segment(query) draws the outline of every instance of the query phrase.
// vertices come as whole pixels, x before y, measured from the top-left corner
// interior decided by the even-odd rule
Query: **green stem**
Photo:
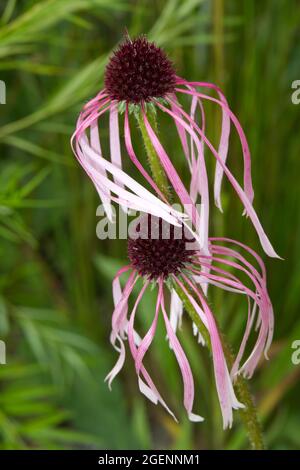
[[[262,431],[258,417],[257,410],[247,382],[243,377],[239,375],[236,380],[234,386],[238,399],[245,405],[245,409],[240,409],[239,413],[247,433],[251,448],[257,450],[261,450],[265,449]],[[161,191],[169,202],[171,203],[173,199],[168,182],[167,177],[149,137],[142,118],[141,114],[136,114],[137,121],[141,132],[152,174],[154,180]],[[207,345],[211,353],[211,345],[209,333],[202,322],[184,290],[174,283],[174,287],[179,297],[183,302],[186,311],[202,335]],[[232,349],[222,331],[220,334],[224,353],[228,367],[232,367],[234,360]],[[148,117],[152,126],[157,132],[157,125],[154,111]],[[191,295],[194,295],[189,286],[183,282],[185,290]]]
[[[247,381],[242,375],[238,375],[234,385],[238,398],[245,406],[245,408],[239,410],[240,416],[246,430],[251,447],[254,450],[264,450],[265,446],[261,424],[258,415],[257,409]],[[221,333],[221,340],[226,360],[230,369],[234,362],[234,355],[231,346],[225,338],[223,333]]]
[[[136,112],[135,114],[139,128],[141,133],[145,148],[148,160],[152,175],[158,187],[169,202],[173,201],[172,200],[172,196],[169,185],[167,177],[164,170],[161,165],[159,158],[154,148],[147,132],[143,117],[141,112]],[[158,132],[157,123],[155,113],[150,107],[147,117],[152,127],[156,133]]]

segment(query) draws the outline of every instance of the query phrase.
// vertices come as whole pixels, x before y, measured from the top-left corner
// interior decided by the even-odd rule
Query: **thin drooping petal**
[[[162,201],[169,205],[168,201],[167,201],[165,196],[157,186],[156,184],[147,172],[143,167],[137,158],[133,148],[130,131],[128,106],[127,105],[125,113],[124,131],[125,137],[125,144],[129,155],[131,159],[141,173],[153,188],[160,197]],[[202,222],[202,218],[207,216],[205,213],[201,214],[199,219],[196,209],[195,220],[198,221],[198,226],[195,232],[190,225],[183,220],[181,221],[189,231],[194,238],[199,242],[200,246],[204,245],[202,240],[205,239],[207,245],[208,236],[205,229],[206,225]],[[184,207],[186,214],[189,214],[189,209],[192,205],[190,204],[184,205]],[[198,235],[198,227],[201,235],[199,236]],[[171,212],[175,215],[177,212]],[[201,234],[202,231],[205,234]]]
[[[228,151],[229,144],[230,126],[230,118],[226,110],[227,109],[222,108],[222,113],[221,136],[218,151],[218,153],[224,164],[226,163]],[[214,194],[216,206],[223,212],[221,200],[221,186],[224,172],[222,168],[217,161],[216,166],[214,184]],[[225,98],[221,97],[221,102]],[[225,102],[226,106],[227,104],[226,98]]]
[[[186,160],[187,160],[191,176],[190,189],[190,196],[193,202],[196,203],[198,191],[200,195],[201,193],[200,191],[202,187],[199,177],[198,161],[195,157],[194,141],[192,137],[190,137],[190,151],[188,144],[186,128],[181,124],[181,121],[175,119],[175,123],[177,130],[181,143]],[[190,112],[191,119],[195,120],[195,114],[197,105],[198,103],[201,111],[202,126],[203,132],[205,129],[205,119],[204,110],[200,99],[196,97],[193,97],[192,100]],[[172,111],[180,118],[181,117],[181,107],[179,103],[175,94],[171,94],[169,102]],[[201,158],[204,159],[204,152],[203,154],[204,147],[202,142],[201,149]],[[173,102],[178,106],[174,107]]]
[[[233,415],[232,414],[232,409],[236,409],[245,407],[237,399],[234,392],[233,387],[227,366],[221,342],[216,324],[212,313],[204,297],[194,284],[184,275],[183,277],[196,294],[199,299],[206,317],[208,326],[208,331],[210,336],[212,351],[216,384],[220,404],[223,418],[223,423],[224,429],[232,426]]]
[[[111,341],[114,346],[114,341],[117,335],[119,335],[123,337],[123,333],[126,329],[127,323],[128,301],[129,297],[138,278],[134,270],[130,275],[126,283],[121,297],[119,301],[116,306],[112,315],[112,324]]]
[[[220,88],[215,85],[211,83],[203,82],[188,82],[179,78],[178,78],[176,83],[185,85],[188,90],[177,89],[176,91],[183,93],[190,94],[194,96],[198,96],[200,98],[209,100],[217,103],[222,109],[230,119],[233,123],[238,133],[242,147],[244,162],[244,189],[246,194],[248,198],[251,203],[253,202],[254,194],[252,183],[251,170],[251,158],[248,143],[242,127],[237,118],[234,114],[229,107],[226,99]],[[217,99],[204,94],[199,93],[194,89],[191,90],[191,87],[206,87],[215,90],[218,94],[221,100],[217,100]],[[226,133],[228,129],[225,129],[225,133]],[[225,143],[226,147],[228,145]],[[226,142],[225,140],[222,142]]]
[[[123,367],[125,360],[126,354],[125,347],[124,343],[122,339],[119,335],[117,335],[114,341],[114,348],[119,352],[119,356],[114,366],[109,373],[105,378],[104,381],[108,383],[108,386],[111,391],[112,383],[114,379],[119,373]],[[117,346],[117,342],[119,342],[119,347]]]
[[[172,173],[167,173],[175,190],[180,187],[178,194],[183,204],[187,204],[191,208],[188,213],[194,224],[198,228],[200,236],[200,243],[201,247],[204,251],[208,251],[208,233],[209,211],[209,199],[207,175],[205,163],[200,141],[194,131],[183,119],[160,103],[158,101],[156,105],[165,112],[171,115],[175,121],[179,122],[184,129],[190,134],[194,141],[198,152],[198,162],[197,169],[201,183],[201,216],[199,221],[198,212],[193,208],[195,207],[190,197],[181,181],[180,182],[180,186],[177,182],[178,175],[170,161],[168,156],[151,129],[149,128],[148,132],[154,146],[156,145],[156,150],[161,160],[163,167],[165,164],[165,170],[169,169]],[[179,111],[184,112],[173,102],[174,107]]]
[[[238,263],[223,258],[213,257],[213,260],[235,268],[236,269],[246,274],[255,286],[257,294],[257,298],[256,302],[260,308],[260,312],[262,336],[259,336],[260,342],[256,347],[257,350],[256,354],[257,362],[261,354],[261,350],[264,350],[265,356],[268,359],[267,355],[273,336],[274,322],[273,311],[267,290],[266,284],[263,279],[259,279],[248,269]],[[252,375],[257,364],[253,359],[251,369],[252,371],[250,375]],[[212,252],[223,254],[223,250],[215,247]],[[229,256],[235,256],[232,249]]]
[[[170,99],[169,101],[173,111],[170,113],[168,109],[159,103],[158,106],[165,112],[171,114],[177,124],[188,133],[189,133],[191,138],[192,158],[192,180],[191,185],[192,197],[193,201],[197,197],[193,193],[193,186],[195,186],[201,197],[201,206],[199,236],[200,234],[200,247],[204,254],[208,255],[210,254],[208,244],[209,216],[209,203],[208,182],[205,162],[204,158],[203,145],[199,140],[191,126],[188,126],[181,116],[181,108],[175,103],[174,105]],[[196,99],[193,106],[192,102],[191,116],[194,120],[195,107],[197,100]],[[197,149],[197,159],[194,158],[194,151],[193,153],[194,141]],[[207,292],[208,284],[202,284],[203,290],[206,296]],[[199,332],[198,339],[201,344],[206,343]],[[205,272],[209,272],[209,267],[203,266],[202,269]],[[204,113],[201,106],[202,115],[202,122],[204,120]],[[173,113],[175,109],[177,113]],[[195,332],[195,327],[193,325],[194,330]],[[203,122],[202,123],[204,129],[204,125]]]
[[[242,291],[244,291],[247,296],[252,298],[259,309],[259,314],[258,318],[260,319],[259,325],[260,329],[259,335],[255,346],[249,358],[241,368],[239,372],[243,371],[245,376],[250,377],[253,373],[264,350],[267,359],[267,352],[272,340],[274,323],[272,306],[268,295],[266,285],[262,282],[258,282],[256,278],[247,270],[236,263],[222,258],[212,257],[212,261],[219,262],[237,269],[244,272],[251,280],[255,286],[255,291],[251,290],[243,284],[234,276],[221,269],[211,265],[211,270],[219,273],[223,276],[216,276],[212,274],[206,275],[207,278],[219,281],[223,284],[235,287]],[[216,252],[214,248],[212,252]]]
[[[204,420],[204,418],[192,412],[194,399],[194,384],[192,372],[189,363],[177,337],[174,332],[165,309],[164,302],[164,297],[162,293],[161,306],[168,335],[172,349],[173,350],[179,365],[181,371],[184,387],[184,405],[186,410],[188,414],[189,420],[195,422],[199,422]],[[163,288],[162,281],[163,280],[159,280],[159,285],[161,292]]]
[[[259,308],[263,308],[261,304],[260,299],[257,294],[249,289],[241,283],[238,279],[234,281],[228,278],[227,276],[225,277],[219,275],[217,276],[213,274],[207,274],[201,277],[207,277],[207,282],[228,291],[247,295],[248,303],[248,315],[246,328],[244,336],[240,347],[239,352],[231,372],[231,376],[234,377],[238,373],[239,363],[243,356],[245,349],[246,344],[253,324],[253,320],[251,320],[249,311],[250,305],[250,298],[253,298],[254,302],[254,308],[259,305]],[[225,271],[212,267],[211,271],[223,272]],[[233,275],[232,277],[236,279]],[[228,287],[233,286],[235,287]]]
[[[84,105],[83,109],[86,110],[90,109],[92,107],[97,103],[98,104],[101,99],[107,97],[107,94],[105,90],[101,90],[97,95]]]
[[[113,214],[111,206],[111,199],[109,190],[101,185],[98,181],[96,181],[94,176],[87,164],[86,165],[85,159],[83,154],[78,146],[78,141],[84,134],[86,127],[82,121],[82,117],[80,114],[77,124],[76,129],[71,139],[71,145],[74,153],[78,161],[87,174],[94,184],[95,187],[103,204],[106,213],[110,221],[113,221]],[[104,108],[101,112],[97,113],[96,117],[91,118],[89,123],[90,129],[91,145],[94,150],[102,157],[102,154],[99,135],[98,128],[97,117],[102,114],[109,110],[109,106]],[[100,170],[100,171],[105,178],[106,175],[105,168]]]
[[[194,263],[200,267],[209,266],[211,273],[198,273],[199,277],[206,278],[208,282],[224,289],[246,294],[248,298],[253,299],[254,303],[258,308],[258,322],[259,334],[255,345],[249,357],[239,370],[239,363],[245,349],[245,345],[250,333],[253,323],[250,319],[249,313],[245,332],[244,336],[232,374],[243,372],[246,377],[250,377],[253,373],[263,352],[266,358],[272,340],[274,327],[274,318],[272,306],[268,293],[266,283],[266,274],[264,265],[260,257],[252,250],[239,242],[235,242],[234,240],[218,238],[210,238],[211,243],[210,247],[212,254],[211,256],[199,255],[199,262]],[[238,252],[225,246],[213,243],[214,240],[228,244],[231,243],[241,247],[254,257],[260,266],[261,273],[246,259]],[[235,276],[226,270],[216,266],[215,263],[222,264],[245,274],[254,285],[253,291],[248,287]],[[192,269],[193,274],[197,274],[197,270]]]
[[[160,395],[151,378],[144,366],[141,363],[139,367],[138,378],[138,382],[140,391],[152,402],[155,404],[160,403],[168,412],[172,416],[175,421],[178,421],[174,415]],[[137,298],[131,314],[128,326],[128,339],[129,345],[134,361],[135,361],[137,356],[138,350],[135,340],[134,329],[134,323],[136,311],[142,297],[145,291],[149,284],[149,281],[146,281],[141,290]]]
[[[251,309],[251,305],[249,299],[248,300],[248,315],[247,322],[243,338],[237,355],[234,363],[231,370],[231,376],[234,380],[235,377],[238,373],[239,369],[239,365],[244,354],[247,342],[252,328],[256,313],[257,305],[258,304],[254,303],[253,306],[251,313],[250,311]]]
[[[111,389],[111,385],[113,380],[123,367],[125,359],[125,348],[122,336],[127,324],[128,299],[137,280],[134,272],[132,272],[125,286],[123,293],[119,292],[119,290],[116,286],[116,283],[119,278],[127,269],[127,267],[119,271],[115,277],[114,298],[116,302],[115,309],[112,316],[112,330],[110,338],[111,343],[116,351],[119,352],[118,360],[113,368],[106,377],[105,379],[108,383],[109,388]]]
[[[125,273],[129,271],[131,268],[130,264],[126,266],[122,267],[117,273],[114,278],[112,283],[113,299],[115,308],[121,299],[122,295],[122,291],[120,283],[120,276]]]
[[[186,189],[183,184],[170,159],[150,124],[144,109],[143,111],[143,117],[145,126],[152,144],[156,151],[163,167],[174,189],[182,203],[186,207],[188,214],[194,225],[194,226],[199,227],[198,218],[198,214]]]
[[[176,333],[177,329],[181,327],[183,311],[183,303],[174,289],[173,288],[171,292],[170,313],[170,323],[173,329],[174,333]],[[194,335],[198,337],[198,342],[204,346],[205,345],[205,341],[202,335],[198,330],[194,322],[192,326]],[[178,285],[180,282],[178,279],[177,281]],[[199,306],[195,303],[197,307]]]
[[[120,169],[116,167],[98,154],[89,146],[86,138],[82,137],[79,142],[80,146],[77,149],[77,153],[85,160],[85,164],[93,180],[95,180],[103,186],[116,194],[127,202],[128,207],[135,206],[132,208],[158,216],[170,223],[170,224],[180,226],[179,220],[187,216],[173,209],[151,193],[145,188]],[[104,169],[109,172],[135,193],[131,193],[102,175],[99,171],[99,167]]]
[[[220,164],[223,169],[225,174],[239,196],[255,228],[260,240],[262,246],[265,252],[271,257],[279,257],[272,246],[265,232],[264,231],[256,213],[249,199],[235,178],[221,159],[216,150],[195,122],[191,120],[188,114],[182,111],[187,120],[191,123],[193,127],[199,134],[203,139],[206,144],[210,149],[212,153]]]
[[[159,195],[162,200],[166,202],[166,199],[164,195],[150,176],[138,159],[134,151],[131,139],[131,135],[129,123],[129,115],[128,106],[127,104],[125,112],[124,129],[125,143],[128,154],[130,158],[140,172],[152,187],[157,194]]]
[[[198,159],[195,158],[195,153],[193,137],[190,135],[191,157],[192,164],[191,167],[191,172],[190,193],[192,200],[196,202],[198,192],[200,195],[203,191],[203,183],[200,172],[198,166],[205,164],[204,155],[204,145],[202,140],[200,148],[201,150],[201,156],[198,155]],[[190,116],[192,120],[195,120],[195,116],[197,105],[198,104],[200,108],[201,112],[201,124],[203,132],[205,132],[205,118],[204,109],[201,101],[198,97],[193,97],[192,99],[190,111]],[[171,109],[177,111],[172,105]]]
[[[226,163],[228,151],[230,130],[230,117],[223,106],[222,111],[222,115],[221,134],[218,151],[220,157],[224,163]],[[223,176],[223,170],[217,161],[216,166],[214,182],[214,194],[215,202],[218,208],[223,212],[222,208],[221,199],[221,187]],[[218,87],[213,87],[217,92],[221,100],[228,108],[228,104],[226,98]],[[200,101],[201,105],[202,117],[202,122],[203,120],[204,112],[202,103],[198,96],[192,96],[192,106],[195,101],[195,99]],[[186,87],[193,92],[194,87],[185,82]],[[194,120],[194,116],[190,113],[191,118]],[[205,130],[202,125],[203,134]],[[182,83],[179,79],[178,84]]]
[[[146,334],[141,341],[135,356],[135,366],[137,374],[139,374],[142,364],[143,359],[153,340],[156,332],[158,317],[160,309],[163,292],[161,283],[159,283],[158,295],[157,298],[154,318],[150,327]]]
[[[208,324],[207,319],[202,309],[191,294],[189,292],[184,285],[180,280],[178,277],[172,276],[175,281],[179,286],[186,296],[199,316],[200,319],[203,324],[208,331]]]
[[[183,308],[183,304],[177,293],[173,288],[171,292],[170,311],[170,323],[174,332],[176,333],[177,329],[181,327],[182,321]]]
[[[262,277],[265,281],[266,279],[266,269],[263,261],[261,257],[252,249],[246,245],[236,240],[226,237],[210,237],[210,240],[213,242],[217,241],[218,242],[230,243],[238,246],[244,249],[245,250],[255,258],[259,265],[261,269],[262,273]]]
[[[110,151],[111,161],[116,167],[122,169],[121,147],[120,142],[120,138],[118,112],[118,102],[113,102],[110,109],[109,128]],[[118,184],[122,189],[124,186],[121,180],[120,182],[115,175],[114,180],[116,184]],[[122,209],[127,213],[127,207],[122,204]]]
[[[192,173],[192,161],[190,157],[190,155],[188,143],[185,129],[179,122],[175,121],[176,126],[177,130],[181,143],[184,154],[187,161],[188,162],[191,173]],[[172,94],[172,99],[178,106],[180,108],[177,98],[175,94]],[[172,103],[171,104],[171,108],[175,114],[180,114],[177,107],[175,110]]]
[[[109,190],[105,190],[103,187],[101,191],[99,186],[97,184],[96,188],[108,217],[111,222],[113,221],[113,213],[111,205],[110,193]],[[91,125],[90,130],[90,135],[91,147],[98,153],[102,156],[101,145],[99,135],[98,125],[97,121]],[[107,176],[105,169],[101,169],[103,176]]]
[[[122,161],[121,157],[120,138],[119,130],[118,111],[118,104],[114,101],[110,108],[109,129],[110,150],[111,162],[118,168],[122,169]],[[115,180],[115,182],[120,184],[122,187],[122,181]]]
[[[228,151],[229,144],[230,126],[230,118],[228,114],[224,108],[222,108],[222,115],[221,134],[218,152],[223,162],[226,163]],[[214,182],[214,193],[215,203],[222,213],[221,196],[221,187],[223,176],[223,170],[217,161],[216,166]],[[204,111],[202,102],[199,97],[193,95],[192,100],[192,105],[196,98],[201,106],[202,121],[205,125],[204,116]],[[224,102],[224,104],[228,106],[227,100],[221,91],[218,87],[214,88],[217,92],[220,98],[220,100]],[[202,125],[202,130],[204,134],[205,131],[205,127],[206,126]],[[188,89],[194,89],[191,86],[186,84]],[[191,118],[194,119],[194,118],[191,114]]]
[[[240,290],[235,288],[231,288],[225,285],[224,285],[220,282],[212,280],[214,278],[205,279],[204,275],[203,275],[199,272],[200,273],[196,272],[196,273],[193,277],[193,279],[196,283],[201,285],[202,286],[204,284],[209,284],[214,286],[219,287],[230,292],[241,294],[243,294],[245,293]]]
[[[80,114],[76,124],[76,128],[74,133],[72,137],[72,141],[75,140],[79,140],[83,133],[93,124],[105,113],[110,109],[111,104],[110,99],[106,98],[92,107],[85,110]]]

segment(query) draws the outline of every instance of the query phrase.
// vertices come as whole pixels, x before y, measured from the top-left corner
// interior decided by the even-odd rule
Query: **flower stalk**
[[[255,450],[264,450],[265,448],[262,430],[259,420],[257,410],[246,379],[242,376],[238,375],[235,380],[234,387],[238,398],[246,407],[239,410],[240,416],[243,423],[252,449]],[[158,187],[169,203],[172,203],[173,197],[166,174],[160,162],[160,160],[153,146],[146,129],[142,116],[142,112],[135,113],[137,121],[142,137],[153,178]],[[186,311],[195,325],[196,325],[204,340],[206,345],[211,353],[211,347],[210,336],[185,292],[178,284],[174,283],[172,287],[174,288],[181,301],[182,301]],[[230,345],[218,326],[220,333],[224,354],[229,368],[231,368],[234,362],[234,356]],[[157,125],[155,113],[152,109],[147,116],[153,127],[157,132]],[[183,285],[190,295],[195,296],[191,288],[182,280]]]
[[[151,172],[155,182],[168,202],[172,202],[172,196],[170,188],[167,177],[164,170],[161,165],[160,160],[153,146],[150,138],[147,131],[143,118],[141,109],[135,113],[136,120],[141,133],[147,156]],[[147,116],[150,123],[152,127],[157,134],[158,129],[155,111],[150,107]]]

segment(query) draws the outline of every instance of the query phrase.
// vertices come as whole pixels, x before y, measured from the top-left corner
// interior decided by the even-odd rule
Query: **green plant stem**
[[[247,382],[243,377],[239,375],[236,380],[234,386],[239,400],[245,405],[245,409],[240,409],[239,413],[245,427],[252,449],[258,450],[262,450],[265,448],[263,438],[261,426],[258,418],[256,406],[255,405]],[[173,286],[184,305],[185,309],[203,337],[208,348],[211,353],[211,346],[209,333],[201,321],[198,314],[193,307],[186,294],[179,286],[174,284]],[[224,353],[228,367],[231,368],[234,362],[234,356],[230,345],[222,332],[220,334]],[[192,296],[193,294],[188,285],[185,284],[185,288]],[[221,328],[218,326],[219,332]]]
[[[167,177],[164,170],[161,165],[159,158],[152,144],[147,132],[141,111],[135,114],[137,121],[143,140],[149,164],[153,178],[156,183],[158,187],[169,202],[173,201],[172,200],[172,196],[170,188]],[[155,113],[156,112],[150,109],[147,116],[151,125],[157,134],[158,131],[157,124]]]
[[[247,382],[243,377],[239,375],[236,380],[234,386],[238,399],[245,405],[245,409],[239,409],[239,413],[247,433],[251,448],[255,450],[261,450],[265,449],[262,431],[258,416],[256,407]],[[159,188],[170,203],[173,199],[168,182],[167,177],[149,137],[142,118],[141,114],[136,114],[137,119],[145,147],[153,178]],[[211,345],[209,333],[204,325],[185,292],[176,284],[173,286],[184,305],[186,311],[202,335],[208,348],[211,353]],[[234,361],[234,356],[230,345],[222,332],[220,332],[221,339],[224,353],[228,367],[231,368]],[[152,111],[150,118],[152,127],[157,130],[157,125],[155,119],[155,115]],[[194,295],[189,286],[183,282],[185,288],[190,295]]]

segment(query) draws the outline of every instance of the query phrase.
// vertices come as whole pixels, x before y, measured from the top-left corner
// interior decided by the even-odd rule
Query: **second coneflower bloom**
[[[153,216],[157,214],[157,200],[168,203],[161,191],[138,158],[132,144],[130,117],[132,113],[137,113],[172,187],[178,196],[194,226],[202,232],[199,234],[204,251],[208,252],[209,193],[204,148],[208,148],[216,163],[214,186],[214,197],[216,205],[222,210],[221,201],[221,186],[223,175],[225,174],[241,201],[247,214],[255,227],[264,251],[270,256],[277,256],[263,229],[252,204],[254,195],[251,177],[251,160],[247,141],[240,123],[229,107],[227,101],[222,92],[216,85],[204,82],[189,82],[177,76],[173,65],[162,49],[142,36],[132,40],[127,37],[112,55],[106,67],[104,88],[91,100],[85,105],[78,119],[76,129],[73,136],[73,148],[77,158],[94,183],[109,217],[113,217],[109,203],[116,201],[124,207],[140,210],[143,206],[143,198],[137,193],[132,180],[128,188],[128,176],[122,170],[122,161],[121,152],[123,139],[129,157],[155,191],[157,198],[151,193],[147,191],[147,200],[151,206]],[[169,116],[176,126],[183,153],[191,174],[191,181],[188,190],[183,184],[173,163],[174,159],[167,152],[160,141],[155,127],[149,117],[151,112],[161,111]],[[232,123],[240,139],[244,165],[243,186],[239,183],[227,166],[227,158],[230,129]],[[218,148],[214,147],[206,135],[204,103],[208,101],[215,103],[222,110],[222,123]],[[103,118],[109,113],[109,130],[110,162],[103,157],[100,137],[104,131]],[[199,196],[201,205],[200,221],[192,208]],[[185,110],[180,101],[183,96],[191,98],[189,110]],[[216,94],[216,98],[207,94],[202,90],[213,90]],[[120,131],[120,114],[124,115],[123,129]],[[165,212],[160,216],[164,219],[169,210],[164,206]],[[178,213],[172,215],[178,220]],[[109,178],[108,173],[113,177],[113,181]],[[201,118],[196,118],[197,112]]]
[[[244,407],[236,398],[233,386],[235,376],[241,373],[248,377],[252,375],[263,352],[266,356],[272,340],[273,330],[273,312],[266,285],[266,273],[262,260],[253,250],[238,242],[224,238],[209,238],[209,255],[203,254],[196,242],[182,227],[171,226],[160,218],[147,215],[142,215],[137,226],[139,232],[128,240],[128,255],[130,264],[119,270],[113,281],[113,295],[115,307],[112,317],[111,343],[119,353],[119,359],[107,378],[109,385],[121,369],[125,360],[125,342],[126,338],[134,361],[140,391],[154,403],[161,403],[174,418],[173,414],[160,394],[144,364],[144,358],[155,336],[159,316],[162,315],[171,349],[175,355],[182,375],[184,394],[184,406],[191,421],[202,421],[203,417],[193,412],[194,394],[194,383],[191,367],[176,333],[183,311],[183,305],[177,293],[178,289],[192,305],[208,335],[211,346],[216,386],[223,418],[224,428],[231,426],[233,417],[232,410]],[[245,312],[245,329],[232,370],[228,370],[215,317],[202,288],[205,283],[247,298],[248,307]],[[146,290],[152,288],[154,284],[157,290],[157,301],[153,311],[140,312],[141,315],[147,315],[152,319],[149,330],[141,334],[136,324],[136,316],[139,304]],[[249,337],[255,325],[258,330],[256,342],[250,354],[245,358],[245,352]],[[132,308],[129,312],[129,301],[137,284],[139,288]],[[120,277],[126,273],[130,273],[122,291]],[[166,304],[166,291],[171,291],[170,308]],[[250,255],[254,261],[254,266],[248,259]],[[243,250],[245,255],[238,251]],[[204,338],[200,336],[202,343]]]

